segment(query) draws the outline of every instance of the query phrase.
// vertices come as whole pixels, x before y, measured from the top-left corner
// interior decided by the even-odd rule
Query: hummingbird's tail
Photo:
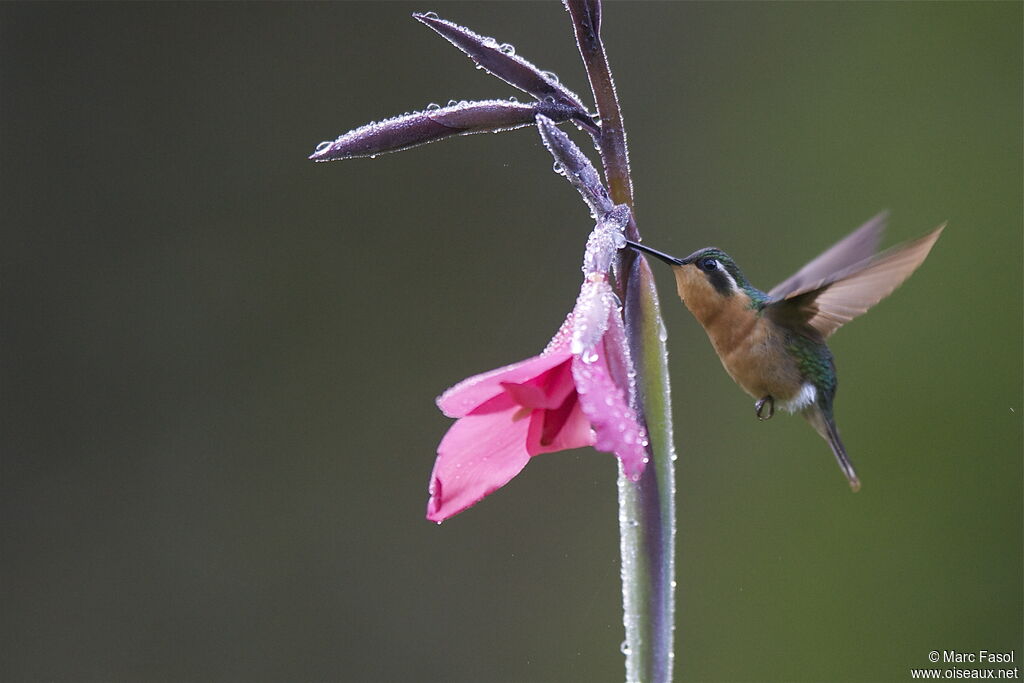
[[[843,473],[846,477],[853,492],[857,492],[860,488],[861,484],[838,433],[834,420],[831,415],[826,415],[820,406],[814,405],[803,414],[820,435],[828,442]]]

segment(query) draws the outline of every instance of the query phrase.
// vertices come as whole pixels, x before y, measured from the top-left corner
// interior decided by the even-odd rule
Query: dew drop
[[[375,159],[377,158],[377,154],[371,154],[369,158],[371,159]]]
[[[512,44],[504,43],[499,46],[499,51],[506,55],[511,56],[515,55],[515,48]]]
[[[666,342],[668,338],[668,334],[667,329],[663,322],[659,318],[658,325],[658,337],[661,342]]]
[[[426,108],[427,110],[434,111],[439,110],[442,106],[436,103],[429,103]]]
[[[565,170],[563,165],[560,161],[555,161],[552,167],[553,171],[558,174],[563,175],[565,174]]]
[[[439,19],[439,15],[435,12],[433,11],[429,11],[422,14],[423,18],[433,19]]]
[[[316,148],[315,153],[321,153],[327,150],[333,143],[333,141],[323,141],[318,144]]]
[[[552,84],[559,84],[559,78],[556,73],[549,71],[542,71],[541,74],[543,78]]]
[[[631,653],[631,649],[627,640],[624,640],[620,645],[620,652],[624,655],[629,656]]]
[[[513,95],[508,98],[508,101],[515,103],[518,103],[518,99],[517,97]]]

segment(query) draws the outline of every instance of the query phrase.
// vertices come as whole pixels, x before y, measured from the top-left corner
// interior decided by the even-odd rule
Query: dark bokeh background
[[[2,448],[0,455],[0,679],[7,681],[618,681],[623,667],[613,458],[587,450],[541,457],[501,493],[438,528],[422,519],[435,445],[449,424],[432,403],[439,391],[468,375],[537,353],[574,300],[588,215],[531,130],[459,139],[377,159],[314,166],[305,159],[318,142],[372,119],[450,99],[516,95],[408,16],[430,8],[504,41],[581,92],[586,88],[565,13],[556,2],[427,4],[1,4],[0,13]],[[754,282],[767,288],[881,208],[892,209],[890,243],[916,236],[948,219],[950,226],[927,263],[893,298],[837,335],[839,424],[865,485],[851,496],[823,442],[798,418],[757,423],[748,398],[731,383],[662,271],[679,451],[679,679],[705,681],[903,681],[937,649],[1022,651],[1022,5],[1010,3],[610,4],[604,28],[628,124],[641,227],[651,244],[682,254],[712,243],[731,252]]]

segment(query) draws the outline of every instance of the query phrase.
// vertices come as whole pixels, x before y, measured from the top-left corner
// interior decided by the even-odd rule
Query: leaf
[[[414,13],[413,17],[434,30],[470,57],[477,65],[496,77],[542,101],[549,100],[576,109],[589,124],[590,117],[578,96],[560,83],[554,73],[543,71],[517,54],[511,44],[500,44],[493,38],[481,36],[467,28],[440,18],[432,13]]]
[[[614,206],[598,172],[583,152],[563,131],[559,130],[551,119],[540,113],[536,119],[540,134],[545,145],[555,159],[555,170],[566,177],[579,192],[595,216],[600,217],[610,211]]]
[[[520,103],[506,100],[485,100],[481,101],[464,101],[444,107],[415,112],[368,124],[345,133],[335,140],[321,142],[309,158],[315,161],[330,161],[370,156],[407,149],[453,136],[510,130],[532,124],[539,113],[553,121],[563,121],[577,114],[577,109],[547,102]]]

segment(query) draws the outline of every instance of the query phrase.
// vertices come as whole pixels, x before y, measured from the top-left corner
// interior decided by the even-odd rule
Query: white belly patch
[[[815,402],[817,395],[816,387],[811,382],[805,382],[801,387],[799,393],[787,401],[778,403],[781,408],[791,413],[805,409]]]

